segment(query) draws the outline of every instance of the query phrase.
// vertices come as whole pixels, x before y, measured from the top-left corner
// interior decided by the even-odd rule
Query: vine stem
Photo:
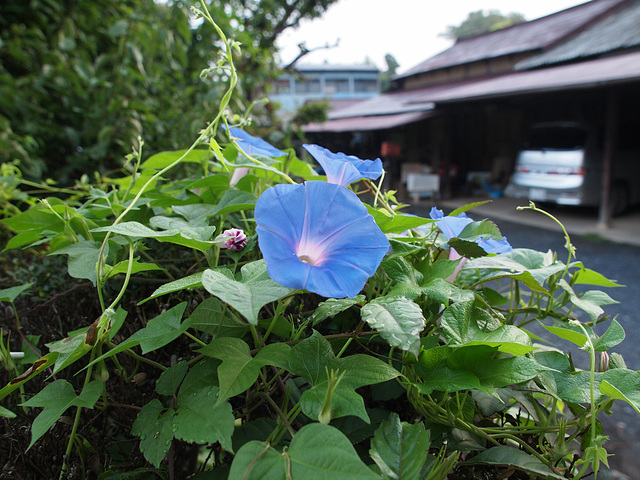
[[[595,442],[597,422],[595,399],[595,372],[596,366],[595,349],[592,340],[585,327],[579,322],[574,320],[570,320],[570,323],[580,327],[586,338],[585,344],[582,348],[588,351],[590,362],[590,398],[591,420],[591,427],[590,432],[591,442],[592,446]]]
[[[83,407],[79,406],[76,409],[72,430],[69,436],[66,450],[59,478],[60,480],[64,480],[75,439]],[[95,348],[91,350],[89,366],[87,368],[83,385],[83,390],[89,384],[93,370],[93,365],[92,363],[95,358],[96,349]]]
[[[530,201],[530,205],[525,207],[521,206],[517,206],[517,210],[521,210],[528,209],[541,213],[548,217],[558,224],[562,230],[566,241],[565,246],[568,252],[568,257],[565,270],[562,276],[566,276],[568,272],[569,266],[571,262],[572,257],[575,258],[575,248],[572,244],[568,233],[565,227],[556,217],[549,213],[537,207],[534,202]]]

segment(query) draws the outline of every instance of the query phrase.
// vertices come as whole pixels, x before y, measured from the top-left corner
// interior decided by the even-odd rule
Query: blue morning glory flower
[[[465,227],[474,221],[464,213],[454,216],[444,216],[443,212],[435,207],[430,210],[430,217],[435,220],[438,227],[448,240],[458,237]],[[506,237],[503,237],[503,240],[489,239],[479,239],[475,241],[486,253],[503,253],[512,251],[512,247],[507,241]]]
[[[250,155],[254,155],[255,154],[275,158],[277,158],[288,155],[286,153],[274,147],[267,142],[259,138],[253,136],[247,133],[243,130],[237,127],[233,127],[228,129],[230,136],[233,137],[244,152]]]
[[[367,179],[376,180],[382,175],[383,171],[382,163],[380,159],[372,160],[362,160],[357,157],[340,153],[334,153],[327,149],[314,144],[304,144],[303,146],[318,162],[324,170],[329,183],[339,184],[346,186],[353,182],[366,178]]]
[[[356,296],[375,272],[390,246],[388,241],[364,205],[353,192],[341,185],[318,181],[309,181],[302,184],[281,184],[267,189],[256,202],[255,213],[259,246],[267,265],[267,272],[272,279],[281,285],[296,289],[305,289],[325,297],[339,298]]]

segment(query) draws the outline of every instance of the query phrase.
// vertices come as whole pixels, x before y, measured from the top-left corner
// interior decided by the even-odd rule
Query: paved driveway
[[[623,216],[613,218],[609,226],[604,228],[598,224],[598,209],[578,207],[566,207],[551,205],[537,205],[557,217],[563,224],[570,234],[585,235],[595,238],[600,238],[623,244],[640,246],[640,208],[636,207]],[[539,213],[527,209],[518,211],[517,206],[528,206],[528,202],[521,199],[500,198],[475,208],[471,211],[477,216],[489,218],[495,221],[504,220],[519,224],[533,226],[543,229],[558,230],[557,224],[550,219]],[[438,202],[439,207],[447,212],[463,205],[486,200],[481,198],[462,198]],[[425,209],[432,204],[422,202],[414,206],[417,208]]]

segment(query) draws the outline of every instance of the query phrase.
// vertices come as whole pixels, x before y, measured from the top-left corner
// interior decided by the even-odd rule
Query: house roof
[[[433,112],[410,112],[408,113],[402,113],[386,115],[366,116],[337,119],[322,123],[314,123],[308,124],[303,127],[303,131],[316,133],[323,132],[345,132],[360,131],[383,130],[416,122],[427,118],[433,115]]]
[[[348,118],[357,116],[390,115],[401,113],[418,112],[431,111],[435,106],[429,97],[442,89],[446,89],[450,86],[444,86],[421,89],[401,91],[387,93],[361,101],[350,106],[329,112],[329,119]],[[427,89],[429,93],[425,95]]]
[[[640,46],[640,1],[635,1],[626,7],[612,14],[571,39],[541,54],[530,57],[516,64],[514,69],[521,70],[540,67],[596,56],[601,54]]]
[[[454,86],[436,96],[430,98],[432,102],[442,103],[525,94],[589,88],[617,84],[636,82],[640,80],[640,50],[628,53],[586,61],[535,70],[512,72],[496,77],[469,83],[465,85]]]
[[[301,73],[305,72],[362,72],[375,73],[380,71],[379,68],[374,65],[364,64],[332,64],[328,63],[312,64],[303,64],[296,64],[293,69]]]
[[[458,40],[452,47],[430,58],[400,75],[394,78],[404,78],[434,70],[512,54],[547,49],[570,36],[591,23],[610,10],[628,0],[593,0],[588,2],[550,15],[493,32]]]
[[[434,113],[436,105],[440,104],[526,94],[585,88],[631,82],[640,80],[640,50],[624,54],[536,70],[512,72],[494,77],[383,94],[331,113],[321,130],[317,128],[310,131],[349,131],[380,129],[366,127],[373,122],[380,126],[386,121],[394,124],[385,128],[418,121],[421,114],[423,119]]]

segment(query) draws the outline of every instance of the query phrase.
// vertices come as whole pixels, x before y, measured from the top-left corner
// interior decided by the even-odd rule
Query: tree
[[[458,26],[448,26],[446,31],[440,35],[450,39],[456,40],[494,31],[524,22],[525,18],[522,14],[513,12],[506,15],[501,14],[498,10],[490,10],[485,13],[482,9],[474,12],[470,12],[465,20]]]
[[[385,54],[385,60],[387,67],[386,71],[382,72],[380,76],[380,84],[381,92],[387,91],[391,86],[392,79],[396,74],[397,70],[400,65],[392,54]]]
[[[196,3],[178,0],[163,3],[146,0],[105,0],[101,2],[78,2],[71,0],[4,0],[0,13],[0,162],[18,161],[25,175],[35,179],[49,175],[65,183],[85,173],[119,168],[139,137],[144,139],[146,153],[181,148],[195,137],[215,108],[226,83],[226,73],[215,68],[221,43],[217,33],[208,22],[194,25],[190,7]],[[261,94],[264,85],[277,76],[277,66],[274,59],[276,38],[286,29],[297,26],[301,19],[319,17],[334,0],[229,0],[225,2],[210,0],[210,11],[227,34],[242,44],[242,54],[235,57],[240,79],[238,103],[234,107],[239,113]],[[202,76],[200,72],[211,65],[215,66]]]

